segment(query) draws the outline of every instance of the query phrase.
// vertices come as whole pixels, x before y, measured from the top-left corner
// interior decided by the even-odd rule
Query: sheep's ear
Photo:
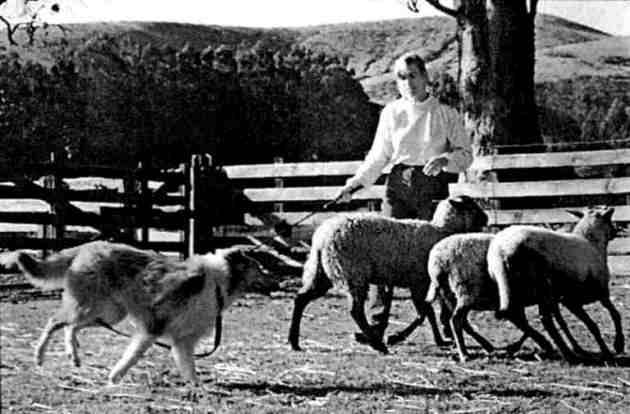
[[[608,208],[602,215],[603,218],[607,220],[612,221],[612,216],[614,213],[615,209],[611,207],[612,208]]]
[[[467,196],[463,195],[458,195],[450,197],[448,199],[451,204],[455,206],[460,205],[464,203],[468,200],[471,199]]]
[[[572,210],[567,210],[568,213],[578,218],[582,218],[584,215],[584,213],[580,211]]]

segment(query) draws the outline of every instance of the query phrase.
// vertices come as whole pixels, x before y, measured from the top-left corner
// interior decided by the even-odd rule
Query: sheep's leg
[[[505,349],[508,354],[511,355],[517,352],[522,346],[525,341],[530,336],[526,333],[522,333],[524,334],[516,341],[506,346]]]
[[[541,304],[539,307],[539,312],[541,317],[541,321],[546,330],[564,357],[568,362],[572,362],[577,359],[576,355],[569,349],[566,343],[562,338],[557,329],[553,321],[552,315],[559,311],[557,305],[558,304]]]
[[[560,311],[559,311],[554,315],[558,324],[570,343],[572,348],[573,352],[584,355],[590,355],[587,351],[583,349],[572,334],[565,320]],[[565,307],[570,311],[577,317],[583,321],[588,328],[589,323],[582,317],[585,317],[590,320],[591,324],[593,322],[590,318],[584,311],[581,305],[573,304],[565,304]]]
[[[606,296],[600,300],[601,304],[607,309],[613,321],[615,327],[615,331],[614,348],[617,353],[623,353],[625,344],[620,314],[615,307],[608,296]]]
[[[420,288],[419,290],[417,286],[411,290],[411,299],[416,309],[419,318],[426,316],[430,324],[436,345],[439,346],[446,346],[451,344],[442,338],[434,310],[431,304],[424,301],[426,294],[426,285],[425,289]]]
[[[533,328],[528,322],[525,313],[524,308],[517,309],[513,309],[508,316],[508,319],[519,329],[525,334],[521,339],[524,341],[527,337],[531,337],[543,350],[546,353],[551,354],[555,353],[553,347],[549,341],[540,333]]]
[[[294,301],[294,308],[292,316],[292,320],[289,331],[289,342],[293,350],[300,351],[299,341],[300,323],[305,308],[310,302],[325,295],[332,285],[329,279],[325,277],[320,277],[315,279],[312,283],[303,287],[298,293]]]
[[[452,343],[447,341],[442,338],[435,313],[432,306],[423,302],[422,306],[426,308],[425,313],[430,324],[436,345],[439,346],[450,346]]]
[[[484,337],[471,326],[467,318],[465,318],[463,327],[464,331],[468,334],[488,353],[492,353],[496,348]]]
[[[443,333],[446,337],[453,338],[453,334],[450,325],[450,318],[452,317],[454,306],[454,299],[446,297],[441,294],[440,299],[441,310],[440,315],[440,320],[442,324]],[[405,328],[396,332],[388,337],[387,344],[391,346],[400,343],[411,335],[415,329],[419,327],[423,322],[427,314],[423,314],[413,321]]]
[[[364,307],[366,296],[366,289],[358,288],[350,288],[348,296],[351,316],[361,331],[369,340],[368,344],[376,350],[385,354],[389,353],[388,352],[387,348],[378,335],[369,324],[366,317]]]
[[[450,321],[453,313],[453,305],[441,294],[439,300],[440,310],[439,317],[442,328],[442,334],[447,338],[453,339],[453,333],[450,325]]]
[[[463,333],[463,329],[468,311],[468,308],[464,307],[460,307],[459,304],[455,309],[452,315],[450,322],[452,330],[460,361],[461,362],[466,362],[469,357],[465,343]]]
[[[412,334],[414,330],[420,326],[424,320],[425,316],[423,316],[415,319],[405,328],[396,332],[388,337],[387,344],[391,346],[397,344],[401,342],[407,338]]]
[[[596,323],[592,319],[586,312],[581,305],[577,304],[564,304],[571,312],[583,322],[594,337],[600,348],[602,353],[603,357],[607,359],[613,359],[613,356],[603,339],[601,335],[600,331]],[[589,354],[582,349],[578,346],[578,352],[585,354]],[[570,341],[576,341],[572,336],[568,335]]]
[[[391,310],[391,306],[393,295],[393,286],[381,285],[370,285],[368,291],[368,308],[371,314],[369,318],[371,321],[372,331],[376,333],[377,337],[381,340],[387,327]],[[369,343],[370,339],[361,332],[355,333],[355,339],[360,343]]]

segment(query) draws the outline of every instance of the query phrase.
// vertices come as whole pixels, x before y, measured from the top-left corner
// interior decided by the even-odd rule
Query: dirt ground
[[[424,326],[403,343],[390,349],[391,355],[383,356],[353,341],[354,325],[347,310],[345,297],[334,292],[306,308],[301,337],[304,352],[291,352],[286,340],[292,307],[293,292],[277,292],[271,298],[251,294],[238,301],[225,315],[223,344],[215,354],[196,363],[203,384],[194,391],[181,382],[167,351],[154,346],[137,365],[131,369],[120,385],[106,386],[107,371],[120,356],[127,340],[102,329],[87,329],[79,335],[83,366],[75,369],[63,354],[61,333],[53,338],[44,367],[38,369],[32,362],[33,346],[47,318],[58,305],[58,299],[42,298],[25,301],[7,300],[0,303],[1,387],[1,408],[3,413],[292,413],[326,412],[331,413],[402,413],[409,412],[438,413],[591,413],[630,412],[630,358],[627,353],[617,357],[614,363],[594,362],[570,365],[560,360],[539,360],[530,341],[515,359],[501,354],[487,356],[467,337],[467,343],[474,356],[473,360],[464,364],[456,362],[454,349],[435,347],[428,327]],[[506,322],[496,321],[491,313],[473,314],[472,320],[486,336],[500,347],[520,335]],[[611,285],[613,300],[623,318],[624,332],[630,332],[630,274],[614,277]],[[401,292],[394,304],[391,332],[414,318],[413,308]],[[613,327],[607,313],[597,304],[586,308],[600,326],[605,339],[612,347]],[[579,341],[589,350],[597,351],[597,346],[583,325],[565,312],[569,324]],[[536,329],[541,327],[532,309],[529,314]],[[199,350],[210,348],[209,340],[200,345]],[[124,322],[119,328],[129,331],[129,326]]]

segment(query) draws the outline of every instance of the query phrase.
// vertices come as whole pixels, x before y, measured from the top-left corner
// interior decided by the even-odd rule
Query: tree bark
[[[534,12],[528,13],[525,0],[454,0],[458,25],[459,49],[459,66],[458,81],[466,125],[472,132],[474,152],[478,155],[491,153],[524,152],[524,148],[508,148],[515,145],[542,144],[535,101],[534,70],[535,49],[534,42]],[[528,149],[536,149],[535,145]]]

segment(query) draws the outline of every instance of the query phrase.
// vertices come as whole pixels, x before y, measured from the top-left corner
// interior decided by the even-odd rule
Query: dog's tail
[[[9,269],[16,266],[23,273],[30,283],[38,287],[45,289],[55,289],[62,288],[64,284],[65,275],[75,256],[72,254],[56,254],[44,260],[37,259],[25,252],[18,251],[2,255],[0,259],[0,264]]]

